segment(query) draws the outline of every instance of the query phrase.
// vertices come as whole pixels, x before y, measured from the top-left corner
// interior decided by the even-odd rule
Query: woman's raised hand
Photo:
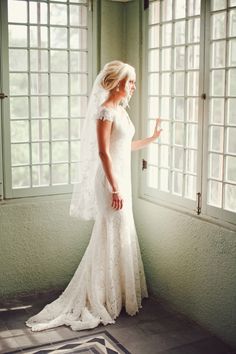
[[[152,137],[155,139],[159,137],[163,129],[160,128],[161,120],[162,119],[158,118],[157,117],[155,126],[154,131]]]

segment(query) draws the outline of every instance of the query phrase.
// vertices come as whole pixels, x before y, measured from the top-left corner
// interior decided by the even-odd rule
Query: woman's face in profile
[[[119,84],[120,92],[120,93],[122,97],[126,97],[126,95],[131,96],[132,96],[136,88],[135,84],[136,84],[135,76],[134,78],[126,78],[120,81],[120,86]]]

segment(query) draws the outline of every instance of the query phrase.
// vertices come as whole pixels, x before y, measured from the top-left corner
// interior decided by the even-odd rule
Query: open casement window
[[[152,144],[142,153],[143,164],[142,179],[142,196],[155,201],[183,207],[199,214],[204,213],[231,222],[235,222],[236,216],[236,127],[235,108],[236,84],[236,68],[235,64],[236,52],[236,1],[163,0],[161,1],[150,1],[149,8],[144,13],[144,44],[143,48],[144,58],[143,74],[146,80],[142,80],[144,84],[143,93],[146,102],[143,108],[143,114],[146,118],[143,127],[145,134],[151,135],[154,127],[156,117],[161,116],[163,131],[159,140]]]
[[[3,91],[9,96],[3,102],[3,162],[4,198],[9,198],[64,193],[71,192],[75,176],[76,165],[79,160],[80,138],[81,129],[86,110],[88,92],[91,85],[92,76],[87,74],[92,72],[92,44],[93,40],[91,3],[87,0],[27,0],[1,0],[2,29],[2,53]]]

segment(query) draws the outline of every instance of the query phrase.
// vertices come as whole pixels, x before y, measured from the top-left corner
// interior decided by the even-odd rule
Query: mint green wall
[[[236,347],[236,233],[227,229],[180,212],[159,206],[139,198],[138,181],[138,173],[140,169],[139,156],[138,152],[133,152],[133,201],[135,218],[149,290],[155,297],[168,303],[178,311],[182,312],[232,345]],[[127,55],[126,60],[134,65],[139,73],[139,61],[141,50],[139,36],[141,28],[140,17],[140,4],[138,0],[127,4]],[[138,91],[132,99],[132,109],[130,114],[136,126],[136,137],[141,137],[140,130],[140,121],[145,119],[140,113],[142,97]],[[138,85],[140,90],[141,83],[138,76]]]

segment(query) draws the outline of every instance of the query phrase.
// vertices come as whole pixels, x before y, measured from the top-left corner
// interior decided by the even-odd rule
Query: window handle
[[[3,99],[9,97],[3,93],[0,93],[0,99]]]

